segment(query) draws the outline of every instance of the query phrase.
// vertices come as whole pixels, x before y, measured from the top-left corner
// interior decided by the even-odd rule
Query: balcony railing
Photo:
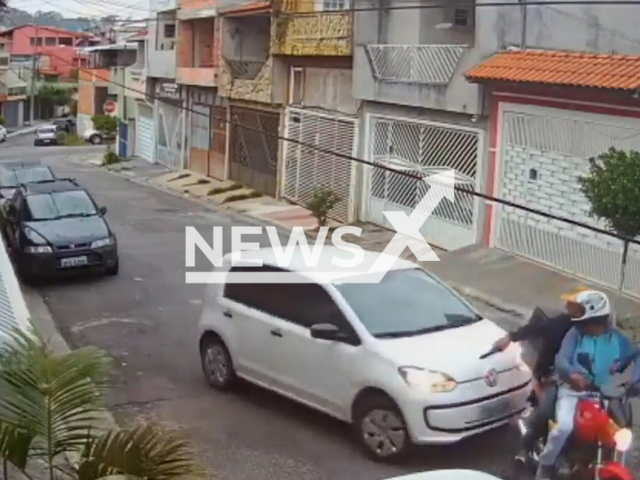
[[[266,61],[248,61],[225,59],[226,66],[229,74],[232,79],[250,80],[254,80],[260,72]]]
[[[206,87],[216,87],[218,84],[218,68],[212,65],[205,67],[181,67],[177,68],[176,78],[176,82],[180,84],[191,85]]]
[[[273,61],[270,57],[262,66],[256,75],[253,79],[234,78],[230,70],[229,62],[225,61],[221,70],[219,92],[221,96],[233,99],[240,100],[271,104],[273,103],[273,92],[272,77]]]
[[[378,81],[384,82],[407,83],[431,85],[447,85],[451,80],[464,53],[468,47],[463,45],[367,45],[365,49],[369,60],[373,75]]]
[[[273,55],[312,56],[352,56],[352,16],[351,12],[338,13],[332,12],[297,16],[282,14],[276,21],[271,42],[271,51]]]

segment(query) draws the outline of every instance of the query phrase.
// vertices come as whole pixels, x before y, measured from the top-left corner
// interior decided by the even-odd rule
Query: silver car
[[[38,128],[36,132],[34,142],[34,146],[49,145],[57,145],[57,127],[54,125],[49,125]]]

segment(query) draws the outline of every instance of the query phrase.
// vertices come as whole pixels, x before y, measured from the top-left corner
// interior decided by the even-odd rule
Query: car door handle
[[[223,313],[224,316],[230,318],[232,318],[232,314],[230,310],[224,310]]]
[[[277,337],[283,337],[283,336],[280,330],[276,329],[270,331],[271,335]]]

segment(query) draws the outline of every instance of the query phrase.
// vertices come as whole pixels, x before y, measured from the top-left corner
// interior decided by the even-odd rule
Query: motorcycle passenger
[[[638,358],[640,351],[621,331],[610,325],[611,307],[608,296],[599,291],[587,290],[576,295],[575,303],[581,307],[582,315],[573,319],[574,327],[568,332],[556,357],[555,366],[560,382],[556,407],[556,415],[557,425],[549,434],[545,447],[539,458],[539,466],[535,480],[547,480],[551,478],[556,460],[573,429],[576,409],[581,397],[590,386],[604,387],[612,381],[622,359],[629,360]],[[587,353],[590,360],[592,375],[578,363],[577,359]],[[636,362],[632,377],[634,382],[640,380],[640,362]]]
[[[534,448],[535,441],[542,436],[546,427],[548,420],[553,417],[556,402],[557,390],[557,384],[549,380],[552,373],[556,355],[566,334],[573,327],[571,319],[581,317],[583,310],[581,305],[575,303],[576,296],[587,288],[581,288],[574,292],[560,296],[565,302],[565,311],[555,312],[551,315],[545,314],[546,318],[542,319],[535,311],[528,323],[497,341],[493,346],[502,350],[506,349],[511,342],[534,341],[539,341],[540,344],[536,362],[533,368],[533,374],[540,387],[538,395],[538,404],[532,411],[527,419],[527,432],[523,435],[521,448],[515,460],[524,464]]]

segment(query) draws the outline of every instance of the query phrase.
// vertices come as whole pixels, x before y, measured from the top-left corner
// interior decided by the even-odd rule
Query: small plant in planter
[[[329,187],[321,187],[314,190],[312,199],[306,206],[317,220],[318,224],[318,228],[320,228],[327,225],[328,215],[335,206],[340,200],[337,194]]]

